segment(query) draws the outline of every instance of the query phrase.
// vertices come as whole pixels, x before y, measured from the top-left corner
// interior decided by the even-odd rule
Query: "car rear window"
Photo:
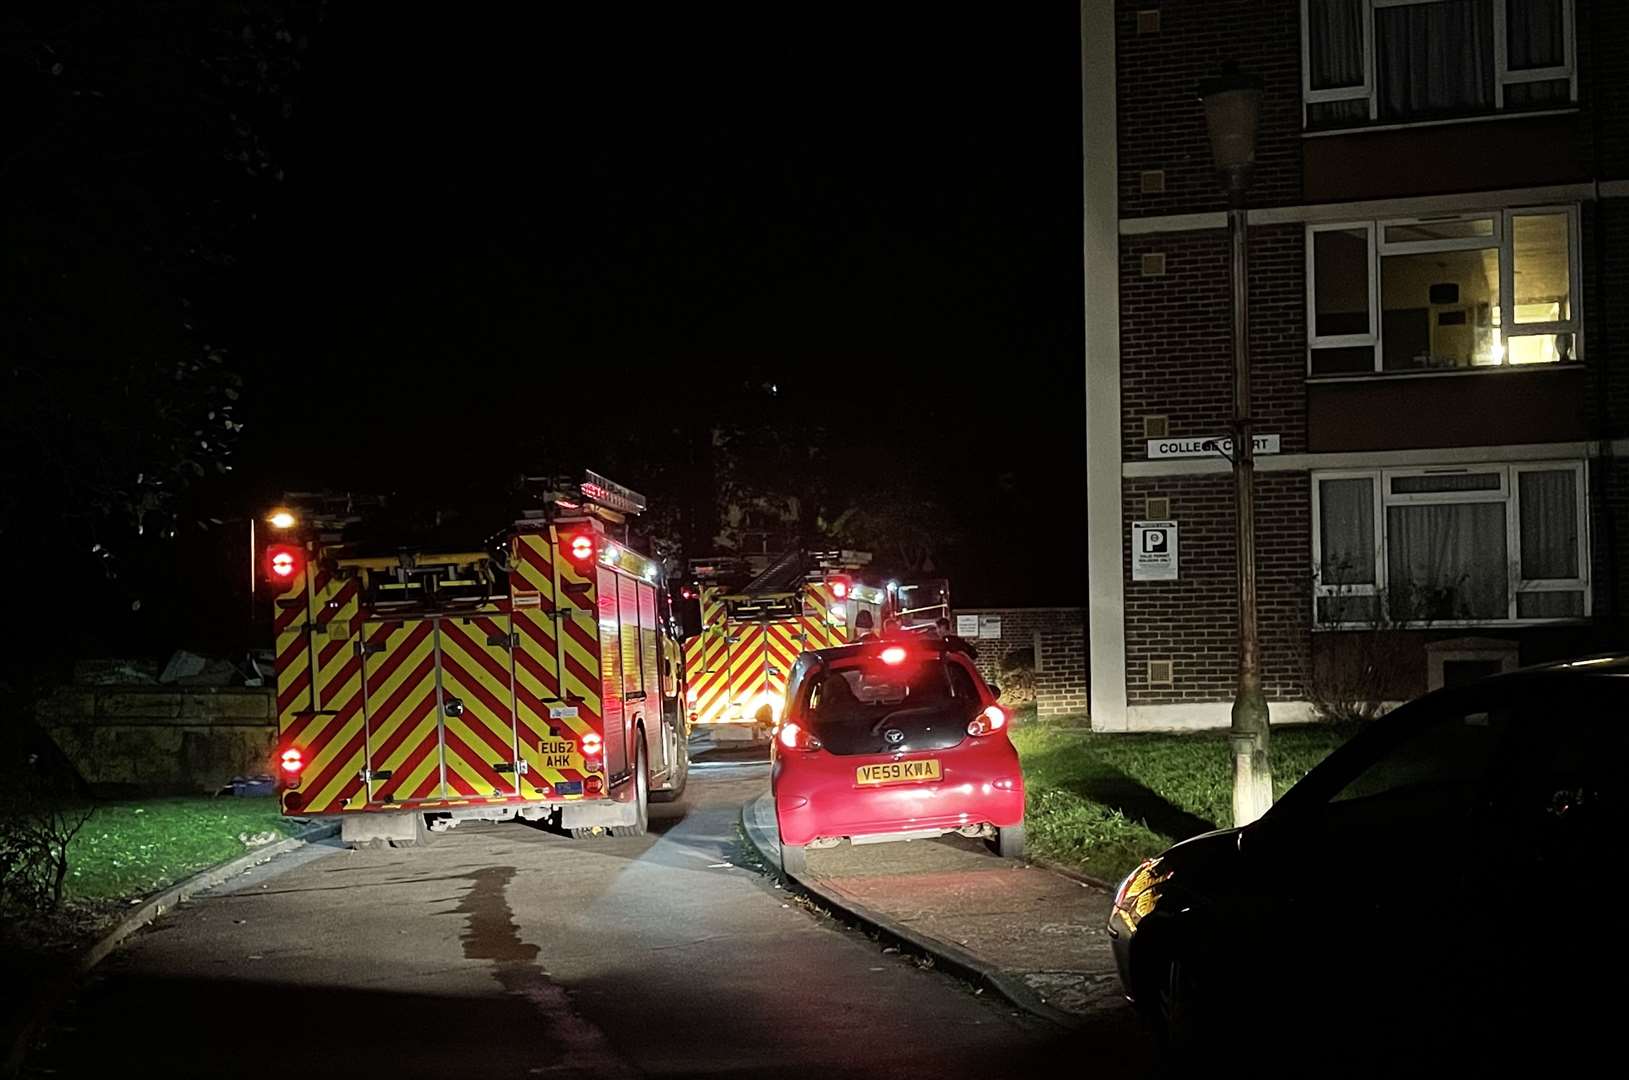
[[[921,662],[892,665],[877,663],[829,671],[814,684],[809,701],[809,714],[818,723],[874,722],[882,716],[899,710],[932,708],[948,711],[959,711],[969,708],[979,700],[973,679],[958,664],[936,659]]]

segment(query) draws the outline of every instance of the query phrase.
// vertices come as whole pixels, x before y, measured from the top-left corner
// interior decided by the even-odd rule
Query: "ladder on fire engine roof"
[[[804,555],[802,551],[794,549],[785,553],[762,572],[746,584],[739,592],[742,596],[755,596],[791,594],[804,580]]]

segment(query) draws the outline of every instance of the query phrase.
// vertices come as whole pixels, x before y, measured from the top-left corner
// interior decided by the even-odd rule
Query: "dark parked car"
[[[1629,743],[1629,658],[1621,655],[1530,669],[1427,695],[1372,723],[1303,778],[1258,823],[1191,838],[1138,867],[1117,891],[1109,929],[1123,987],[1152,1022],[1163,1049],[1175,1062],[1234,1061],[1245,1044],[1273,1057],[1298,1051],[1296,1074],[1466,1066],[1476,1060],[1512,1067],[1536,1053],[1558,1068],[1586,1067],[1592,1046],[1616,1031],[1625,978],[1624,891],[1618,886],[1626,821],[1624,771]]]

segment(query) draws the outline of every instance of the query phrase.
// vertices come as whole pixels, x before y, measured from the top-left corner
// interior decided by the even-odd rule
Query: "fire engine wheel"
[[[611,835],[622,837],[644,836],[648,826],[648,806],[650,797],[648,771],[648,763],[642,731],[636,740],[636,765],[634,774],[636,819],[634,823],[629,825],[612,826],[609,830]]]
[[[651,792],[651,800],[658,802],[674,802],[682,798],[687,782],[690,763],[687,740],[679,737],[675,734],[672,739],[673,756],[673,769],[669,789]]]

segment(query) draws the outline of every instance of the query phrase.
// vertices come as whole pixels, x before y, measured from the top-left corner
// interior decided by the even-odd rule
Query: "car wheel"
[[[780,849],[781,872],[784,878],[801,877],[807,873],[807,858],[805,846],[782,843]]]
[[[647,761],[643,735],[642,732],[636,741],[636,764],[634,776],[635,789],[636,821],[629,825],[612,826],[609,830],[612,836],[627,837],[643,836],[647,832],[648,824],[649,782]]]
[[[991,850],[1002,858],[1011,859],[1023,859],[1025,852],[1025,832],[1023,824],[1017,826],[998,829],[996,835],[989,843]]]
[[[1176,954],[1164,960],[1159,970],[1159,982],[1154,997],[1153,1022],[1156,1040],[1162,1057],[1173,1067],[1181,1068],[1196,1060],[1204,1043],[1207,1019],[1203,1000],[1202,983],[1196,976],[1195,966],[1191,960]]]
[[[675,734],[673,741],[674,755],[673,775],[670,789],[650,793],[652,800],[658,802],[676,802],[682,797],[687,783],[690,763],[687,740],[680,738]]]

